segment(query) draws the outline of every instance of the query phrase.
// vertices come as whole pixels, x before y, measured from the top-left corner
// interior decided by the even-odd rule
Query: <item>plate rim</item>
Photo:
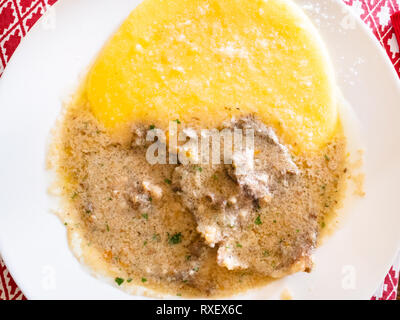
[[[329,0],[335,2],[347,13],[351,15],[355,19],[357,27],[361,27],[362,32],[368,37],[370,42],[373,42],[378,49],[387,69],[389,69],[392,77],[400,93],[400,79],[388,55],[372,31],[352,9],[341,0]],[[38,299],[25,285],[15,268],[12,259],[9,259],[7,254],[4,254],[5,241],[0,242],[0,252],[4,263],[15,282],[22,292],[25,297],[33,300]],[[20,43],[14,53],[24,50],[25,44],[40,27],[40,22],[44,19],[42,15],[32,28],[27,32],[26,36],[22,38]],[[5,78],[7,78],[9,73],[11,72],[9,67],[19,62],[11,57],[3,71],[0,81]],[[396,258],[397,252],[395,252],[390,262],[384,263],[387,272],[391,269],[392,263]],[[58,0],[52,7],[57,8],[64,0]],[[400,251],[400,235],[396,246]],[[375,284],[377,290],[379,287],[380,283]],[[382,282],[386,275],[382,275]],[[319,31],[318,25],[314,27]],[[371,292],[371,298],[375,292]],[[304,9],[302,9],[307,15],[308,16]],[[295,2],[297,0],[290,0]]]

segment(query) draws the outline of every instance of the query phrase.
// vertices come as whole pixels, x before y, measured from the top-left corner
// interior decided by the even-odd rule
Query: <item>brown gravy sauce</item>
[[[307,220],[300,222],[299,212],[306,211],[312,207],[319,239],[337,221],[337,212],[344,196],[350,169],[347,162],[346,140],[341,129],[327,146],[315,153],[292,155],[292,159],[301,172],[300,182],[291,186],[291,191],[266,206],[257,209],[256,219],[261,219],[247,225],[251,240],[246,248],[247,243],[237,243],[235,250],[242,249],[256,257],[258,268],[230,270],[217,264],[218,247],[212,248],[205,244],[197,229],[196,219],[182,203],[181,197],[170,189],[175,165],[152,166],[146,162],[144,148],[132,148],[132,137],[112,137],[95,119],[87,106],[73,105],[66,109],[62,120],[58,125],[50,155],[53,168],[58,174],[57,185],[61,188],[64,207],[60,215],[67,226],[70,244],[76,254],[97,273],[115,279],[119,286],[131,290],[138,285],[156,293],[190,297],[217,297],[228,296],[257,287],[263,286],[273,280],[270,275],[259,271],[266,265],[278,271],[281,261],[287,252],[294,254],[291,246],[296,246],[302,234],[302,229],[307,227]],[[150,180],[151,184],[159,188],[143,188],[143,180]],[[291,271],[283,269],[282,277]]]

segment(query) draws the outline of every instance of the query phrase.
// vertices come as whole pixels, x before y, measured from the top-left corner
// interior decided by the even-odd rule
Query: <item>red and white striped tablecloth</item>
[[[0,0],[0,75],[25,35],[38,20],[57,0]],[[391,20],[391,17],[395,12],[400,11],[400,0],[342,0],[365,22],[376,36],[383,47],[384,47],[396,70],[400,77],[400,56],[399,47]],[[389,300],[396,299],[398,282],[399,284],[400,254],[393,266],[372,298],[372,299]],[[26,299],[23,294],[14,281],[0,257],[0,300],[17,300]]]

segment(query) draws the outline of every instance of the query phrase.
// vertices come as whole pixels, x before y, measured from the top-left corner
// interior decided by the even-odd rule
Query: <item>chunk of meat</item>
[[[234,178],[245,193],[257,200],[262,199],[267,200],[271,198],[272,196],[270,189],[270,177],[267,173],[263,172],[258,172],[254,170],[254,164],[253,166],[254,156],[249,152],[255,152],[252,150],[241,150],[233,153],[232,160],[232,168],[228,169],[232,178]]]
[[[313,264],[312,257],[312,252],[315,247],[316,243],[318,228],[317,221],[314,215],[301,212],[290,216],[283,213],[278,217],[271,217],[271,212],[260,212],[262,224],[260,225],[255,224],[246,230],[243,230],[231,238],[226,240],[223,245],[219,245],[217,257],[218,264],[225,267],[230,270],[241,269],[247,269],[276,278],[279,278],[289,274],[303,271],[307,272],[311,271]],[[290,195],[286,195],[282,198],[291,202]],[[289,205],[295,205],[295,202]]]
[[[273,189],[278,187],[276,185],[282,183],[282,179],[286,180],[292,176],[297,175],[299,171],[296,165],[293,161],[287,148],[280,143],[274,131],[258,120],[251,116],[248,116],[237,120],[233,119],[231,125],[232,129],[241,129],[244,133],[254,132],[254,146],[248,146],[243,143],[241,147],[234,151],[232,157],[232,165],[228,166],[228,173],[239,184],[243,191],[256,200],[260,199],[267,203],[272,196]]]
[[[224,165],[212,165],[202,166],[200,171],[198,166],[192,165],[183,165],[176,168],[173,174],[173,188],[180,196],[185,207],[193,213],[197,223],[197,231],[202,234],[206,242],[209,246],[213,247],[238,230],[242,224],[246,224],[247,215],[238,213],[250,211],[253,206],[253,200],[241,194],[239,186],[227,175]]]
[[[200,169],[194,165],[180,165],[173,172],[173,188],[180,196],[184,205],[192,212],[197,223],[197,231],[202,235],[209,246],[218,247],[217,258],[218,264],[230,270],[247,269],[277,278],[294,272],[311,270],[312,264],[310,256],[314,247],[318,228],[315,215],[309,213],[312,209],[289,216],[282,212],[280,218],[273,219],[272,214],[276,207],[282,207],[282,200],[289,206],[296,206],[295,199],[289,189],[289,185],[297,182],[301,173],[293,161],[287,148],[280,143],[273,130],[251,116],[232,121],[227,127],[233,129],[254,130],[254,149],[245,145],[232,153],[231,164],[211,165],[202,165]]]

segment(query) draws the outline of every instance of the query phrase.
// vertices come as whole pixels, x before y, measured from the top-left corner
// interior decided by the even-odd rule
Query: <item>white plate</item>
[[[60,0],[55,6],[55,29],[51,23],[38,23],[18,48],[0,81],[0,139],[1,143],[0,174],[0,251],[16,282],[29,299],[98,299],[133,298],[109,284],[95,279],[81,266],[68,249],[65,229],[56,216],[49,212],[49,199],[46,192],[45,155],[49,133],[60,110],[61,102],[72,89],[107,39],[139,1],[135,0]],[[337,72],[337,79],[344,96],[352,105],[361,122],[363,138],[366,144],[366,198],[359,202],[348,217],[343,227],[316,252],[316,267],[312,274],[297,274],[242,296],[248,298],[278,298],[283,288],[289,288],[296,299],[369,299],[383,279],[400,245],[399,183],[400,179],[400,83],[386,55],[370,31],[358,20],[354,22],[341,0],[297,0],[301,5],[315,3],[315,7],[305,7],[326,42]]]

